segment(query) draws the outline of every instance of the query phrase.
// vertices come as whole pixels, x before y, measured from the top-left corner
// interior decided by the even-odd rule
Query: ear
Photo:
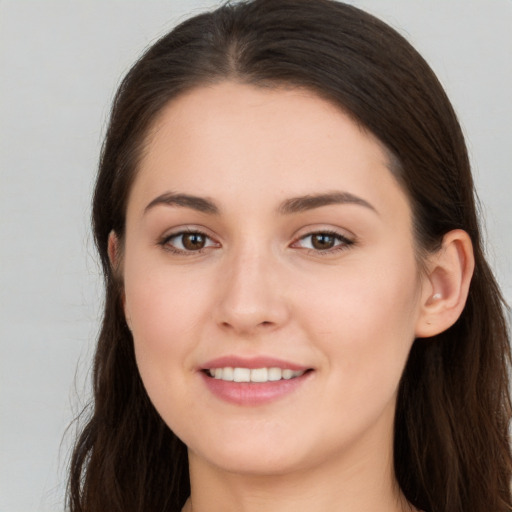
[[[107,249],[108,255],[112,269],[116,272],[119,267],[120,259],[120,242],[118,237],[116,233],[112,230],[109,234],[108,239],[108,244]]]
[[[110,262],[114,275],[120,279],[121,267],[121,249],[120,245],[121,243],[116,233],[113,230],[109,233],[107,251]],[[121,295],[121,299],[126,321],[129,328],[131,331],[131,323],[128,311],[127,312],[125,293],[123,288]]]
[[[468,234],[462,230],[452,230],[444,236],[441,248],[427,260],[427,274],[423,280],[423,287],[421,301],[421,308],[416,327],[415,337],[431,337],[444,331],[453,325],[457,320],[462,312],[465,305],[474,268],[474,259],[472,243]]]

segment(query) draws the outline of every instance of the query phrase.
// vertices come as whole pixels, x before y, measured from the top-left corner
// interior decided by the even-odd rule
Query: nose
[[[284,325],[289,317],[290,309],[284,276],[275,256],[262,250],[252,250],[248,249],[227,259],[222,273],[219,277],[219,284],[214,316],[217,323],[222,329],[241,335],[252,335],[265,331],[276,329]]]

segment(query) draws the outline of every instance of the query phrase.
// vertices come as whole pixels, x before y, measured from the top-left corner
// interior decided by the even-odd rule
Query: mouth
[[[261,357],[247,359],[236,357],[224,357],[206,363],[200,370],[204,382],[209,390],[218,398],[236,405],[249,406],[254,406],[272,402],[288,395],[303,387],[309,379],[310,375],[314,373],[314,369],[288,362],[271,358]]]
[[[269,367],[256,368],[236,367],[220,367],[203,370],[209,377],[227,382],[244,383],[257,383],[276,382],[282,380],[288,380],[297,378],[312,370],[311,369],[299,370],[294,370],[289,368]]]

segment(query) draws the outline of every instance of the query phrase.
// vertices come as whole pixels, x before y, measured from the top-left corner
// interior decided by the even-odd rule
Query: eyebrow
[[[145,208],[144,213],[145,213],[152,208],[158,205],[177,206],[190,208],[204,213],[218,215],[220,210],[214,203],[214,202],[206,198],[186,194],[169,192],[161,195],[152,200]]]
[[[280,214],[289,214],[298,213],[325,206],[337,204],[356,204],[367,208],[377,213],[376,208],[367,201],[357,196],[347,192],[330,192],[313,195],[307,195],[286,200],[281,205],[278,210]]]
[[[374,206],[367,201],[357,196],[347,192],[337,192],[332,192],[301,196],[285,200],[278,208],[278,213],[285,215],[304,212],[305,211],[335,204],[356,204],[367,208],[378,213]],[[218,215],[221,209],[211,200],[207,198],[186,194],[169,192],[161,195],[152,200],[145,208],[144,213],[158,205],[176,206],[190,208],[206,214]]]

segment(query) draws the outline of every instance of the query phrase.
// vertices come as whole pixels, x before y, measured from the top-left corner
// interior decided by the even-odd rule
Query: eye
[[[219,245],[205,234],[199,231],[183,231],[171,235],[164,238],[160,243],[163,246],[167,249],[173,252],[182,253],[199,252],[209,247],[216,247]]]
[[[346,249],[355,242],[338,233],[327,231],[321,231],[308,234],[302,237],[297,242],[293,243],[293,247],[298,247],[317,252],[331,252]]]

